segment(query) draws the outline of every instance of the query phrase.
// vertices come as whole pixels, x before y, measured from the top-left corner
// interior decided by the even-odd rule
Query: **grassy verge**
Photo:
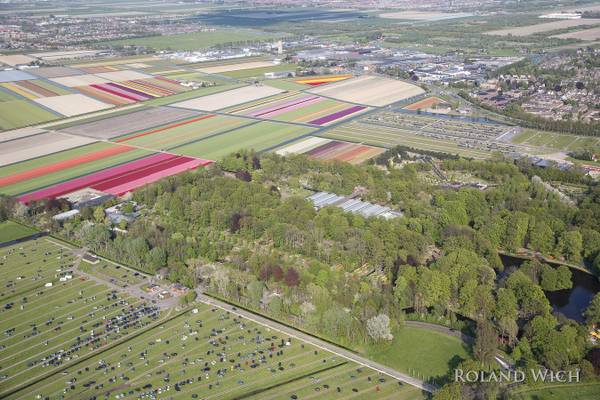
[[[0,243],[21,239],[32,235],[39,232],[34,229],[20,224],[16,222],[10,221],[6,221],[1,223],[0,224]]]

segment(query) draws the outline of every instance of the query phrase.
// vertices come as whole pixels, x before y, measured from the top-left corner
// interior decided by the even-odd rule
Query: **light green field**
[[[293,90],[291,91],[307,89],[306,85],[298,84],[292,80],[284,79],[268,79],[263,82],[266,85],[285,90]]]
[[[255,42],[278,39],[283,35],[271,34],[267,34],[259,31],[246,29],[227,30],[222,29],[214,32],[198,32],[170,35],[118,40],[107,42],[108,44],[117,45],[130,45],[143,46],[159,50],[173,50],[178,51],[203,49],[223,44],[232,43]]]
[[[48,174],[30,179],[7,186],[0,187],[0,193],[8,195],[18,195],[45,187],[120,164],[148,155],[153,153],[150,151],[139,149],[135,149],[131,151],[115,155],[98,160],[80,164],[74,167],[68,168]],[[0,168],[0,178],[58,162],[71,159],[86,154],[104,149],[111,146],[110,144],[101,142],[61,152]]]
[[[257,151],[265,150],[276,146],[284,142],[312,132],[312,128],[266,121],[252,124],[234,131],[200,140],[190,144],[179,147],[172,148],[171,152],[179,154],[197,157],[212,160],[217,160],[236,151],[243,149],[253,149]]]
[[[12,94],[8,92],[8,89],[4,90],[0,89],[0,102],[2,102],[18,100],[19,98]]]
[[[374,360],[408,374],[422,378],[432,378],[445,376],[449,372],[451,360],[456,357],[463,359],[470,358],[466,345],[458,338],[428,329],[405,326],[393,332],[394,338],[390,344],[369,345],[365,350],[365,354]]]
[[[60,117],[44,109],[24,100],[15,100],[9,101],[0,102],[0,130],[6,130],[26,126],[58,119]]]
[[[101,261],[100,263],[92,265],[86,262],[81,262],[78,270],[91,274],[121,287],[125,287],[141,283],[145,277],[140,274],[105,261]]]
[[[420,149],[456,154],[467,157],[480,158],[489,158],[492,154],[485,151],[460,147],[451,142],[439,140],[433,138],[416,135],[402,129],[391,128],[380,126],[375,127],[368,124],[350,122],[326,131],[318,135],[323,137],[389,148],[399,145],[403,145]]]
[[[134,145],[156,150],[167,150],[172,148],[181,146],[199,139],[238,128],[253,122],[249,120],[241,118],[217,115],[209,118],[144,136],[123,142],[126,144]],[[133,136],[143,134],[143,132],[137,132],[129,136]],[[155,127],[148,131],[159,129],[161,127]],[[123,137],[118,140],[126,139],[128,137]]]
[[[71,94],[74,93],[66,89],[65,88],[42,79],[38,79],[33,82],[37,85],[47,89],[59,95],[64,95]]]
[[[254,78],[265,79],[264,74],[268,72],[296,71],[298,65],[292,64],[279,64],[279,65],[257,68],[248,69],[232,71],[227,72],[223,72],[222,75],[234,78]]]
[[[0,223],[0,243],[6,242],[19,239],[24,238],[37,233],[37,231],[33,229],[20,224],[16,223],[12,221],[7,221]]]
[[[575,384],[555,385],[555,386],[542,389],[534,389],[530,391],[520,392],[512,396],[516,400],[562,400],[566,399],[573,400],[595,400],[600,398],[600,383],[592,383],[588,384]]]
[[[591,147],[600,147],[600,139],[595,137],[571,135],[526,129],[520,134],[511,139],[513,143],[518,144],[529,145],[548,148],[549,149],[564,151],[572,151],[588,149]]]

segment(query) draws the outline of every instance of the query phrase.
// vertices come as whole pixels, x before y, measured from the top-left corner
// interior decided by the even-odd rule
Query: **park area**
[[[12,221],[5,221],[0,224],[0,244],[3,243],[21,239],[26,238],[39,232],[36,230]]]
[[[75,249],[52,238],[43,237],[0,249],[0,276],[2,280],[1,328],[4,334],[0,341],[0,397],[7,399],[34,398],[88,398],[103,396],[114,398],[228,399],[232,398],[265,399],[295,398],[310,399],[382,399],[418,400],[426,398],[420,390],[344,358],[220,308],[197,303],[185,309],[162,309],[128,291],[128,285],[138,285],[146,278],[103,260],[93,264],[86,263]]]

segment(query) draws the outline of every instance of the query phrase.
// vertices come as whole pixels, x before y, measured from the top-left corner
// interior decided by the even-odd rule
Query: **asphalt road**
[[[399,372],[391,368],[370,360],[345,349],[302,332],[287,326],[268,319],[248,311],[234,307],[226,303],[198,292],[197,300],[211,306],[220,308],[277,331],[289,336],[305,342],[332,353],[363,366],[370,368],[395,379],[428,392],[433,392],[437,387],[423,381]]]

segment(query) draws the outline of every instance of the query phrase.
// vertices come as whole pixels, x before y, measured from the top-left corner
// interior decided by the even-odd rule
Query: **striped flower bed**
[[[322,160],[331,160],[344,161],[353,164],[359,164],[385,151],[386,149],[358,144],[339,141],[317,137],[311,137],[294,143],[276,151],[279,155],[298,154],[304,154],[312,158]]]
[[[296,83],[312,86],[317,86],[329,83],[336,82],[347,79],[352,77],[352,75],[347,74],[345,75],[323,76],[306,78],[304,78],[295,80]]]
[[[57,96],[67,94],[70,92],[47,82],[39,80],[24,80],[21,81],[2,83],[1,86],[27,99],[31,100],[40,98]]]
[[[327,124],[345,117],[364,110],[368,107],[362,106],[352,106],[352,107],[339,111],[323,117],[318,118],[309,122],[310,124],[319,125],[319,126]]]
[[[55,198],[68,193],[88,187],[116,195],[120,195],[144,185],[173,174],[201,166],[210,164],[210,161],[185,157],[164,153],[159,153],[138,160],[90,174],[20,196],[18,200],[25,203],[48,198]]]
[[[159,76],[150,78],[118,82],[110,82],[93,84],[88,87],[77,87],[82,92],[88,94],[100,100],[116,105],[128,104],[176,94],[189,89],[181,85],[176,81]]]

